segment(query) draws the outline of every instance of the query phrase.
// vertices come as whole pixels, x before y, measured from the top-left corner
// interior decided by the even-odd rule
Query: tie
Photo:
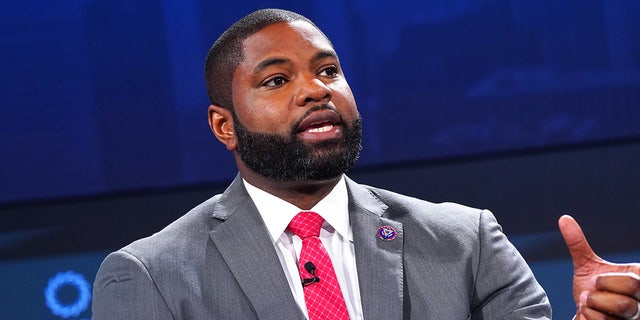
[[[293,218],[288,227],[290,231],[302,239],[302,248],[298,262],[298,266],[300,275],[303,280],[308,279],[303,286],[305,301],[310,320],[323,319],[349,319],[348,313],[332,263],[328,254],[319,237],[321,227],[324,219],[315,212],[303,211],[298,214]],[[311,262],[315,268],[315,276],[306,270],[311,268],[308,262]],[[317,282],[310,279],[321,279]]]

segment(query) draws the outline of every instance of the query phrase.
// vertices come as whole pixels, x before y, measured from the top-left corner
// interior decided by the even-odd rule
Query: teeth
[[[312,128],[308,130],[308,132],[317,133],[326,132],[332,129],[333,127],[334,126],[330,124],[320,127],[316,128]]]

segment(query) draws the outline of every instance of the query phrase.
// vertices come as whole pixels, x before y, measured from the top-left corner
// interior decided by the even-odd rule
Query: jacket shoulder
[[[387,218],[403,222],[408,222],[422,224],[428,224],[429,228],[441,228],[451,231],[461,231],[460,229],[477,232],[482,214],[486,214],[493,215],[487,210],[479,209],[452,202],[448,202],[436,203],[410,196],[379,188],[364,185],[360,185],[370,193],[370,194],[388,207],[383,214]]]
[[[169,261],[186,261],[184,259],[193,259],[197,254],[197,239],[208,239],[208,232],[218,220],[212,218],[213,211],[219,199],[220,195],[216,195],[195,207],[159,231],[147,237],[137,240],[118,250],[136,258],[143,264],[149,268],[161,265],[166,268]]]

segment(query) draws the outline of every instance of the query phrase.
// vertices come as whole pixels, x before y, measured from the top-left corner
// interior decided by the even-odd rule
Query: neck
[[[330,193],[341,178],[341,175],[327,180],[313,181],[275,181],[262,176],[247,168],[239,166],[240,175],[248,182],[254,186],[288,202],[303,210],[309,210]]]

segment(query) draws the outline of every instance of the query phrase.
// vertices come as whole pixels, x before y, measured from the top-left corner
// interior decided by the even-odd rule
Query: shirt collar
[[[292,218],[302,210],[294,205],[252,185],[243,179],[243,182],[248,193],[255,204],[265,224],[273,242],[275,243],[286,229]],[[352,241],[352,235],[349,221],[348,206],[348,194],[345,180],[343,175],[332,191],[313,207],[309,210],[318,213],[325,221],[324,227],[328,224],[346,240]]]

